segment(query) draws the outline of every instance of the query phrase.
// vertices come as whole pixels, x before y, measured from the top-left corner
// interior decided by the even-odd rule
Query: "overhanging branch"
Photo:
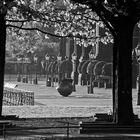
[[[42,30],[38,28],[27,28],[20,26],[21,27],[17,26],[8,24],[7,27],[18,28],[16,29],[27,30],[34,31],[35,30],[41,32],[41,33],[56,37],[61,38],[67,38],[65,37],[73,38],[75,38],[73,37],[86,40],[91,39],[96,39],[100,38],[107,37],[106,35],[99,36],[89,37],[89,38],[85,36],[80,35],[76,35],[74,36],[74,35],[70,33],[71,34],[65,35],[63,36],[50,33]]]
[[[42,30],[38,28],[26,28],[13,25],[7,24],[7,27],[17,28],[23,30],[28,30],[32,31],[35,30],[39,31],[44,34],[46,34],[51,36],[60,37],[58,38],[63,37],[69,37],[67,36],[62,36],[53,34]]]
[[[29,20],[28,19],[22,20],[16,20],[10,19],[6,19],[7,22],[13,22],[13,23],[17,22],[15,23],[20,22],[18,23],[22,22],[21,23],[25,22],[29,22]]]

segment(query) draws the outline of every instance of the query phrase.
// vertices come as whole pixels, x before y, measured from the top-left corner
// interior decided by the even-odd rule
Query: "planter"
[[[73,90],[72,79],[63,79],[60,83],[57,89],[57,90],[60,94],[61,95],[65,97],[67,97],[71,94]]]

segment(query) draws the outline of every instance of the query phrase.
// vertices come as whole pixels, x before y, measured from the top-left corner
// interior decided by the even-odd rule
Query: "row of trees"
[[[140,18],[140,4],[139,0],[126,0],[122,1],[118,0],[112,1],[114,0],[74,0],[70,2],[69,0],[60,0],[56,1],[46,0],[0,0],[0,20],[1,18],[0,27],[0,53],[1,51],[0,60],[0,99],[0,115],[2,111],[3,88],[4,70],[5,55],[6,37],[6,32],[16,33],[19,38],[21,34],[24,34],[22,29],[27,30],[37,30],[43,33],[57,37],[75,37],[78,43],[87,47],[89,44],[94,46],[97,40],[98,40],[104,43],[113,42],[114,40],[113,53],[113,77],[114,81],[113,94],[113,110],[114,122],[124,124],[132,124],[134,121],[133,117],[132,96],[131,86],[132,78],[132,68],[131,63],[133,30],[135,25],[139,22]],[[100,36],[95,36],[95,25],[97,22],[100,28],[106,28],[106,32]],[[54,26],[54,32],[49,31]],[[41,38],[35,38],[38,40]]]

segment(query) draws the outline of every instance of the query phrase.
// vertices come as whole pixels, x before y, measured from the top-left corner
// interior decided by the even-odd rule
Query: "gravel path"
[[[14,82],[18,84],[18,88],[27,90],[32,91],[34,92],[35,96],[35,106],[3,106],[3,115],[16,115],[20,117],[21,118],[31,118],[58,117],[85,117],[94,116],[95,113],[105,113],[109,112],[112,108],[112,89],[94,88],[94,94],[87,94],[87,87],[85,86],[77,86],[76,88],[76,92],[74,92],[68,97],[63,97],[56,91],[56,87],[45,87],[45,83],[40,83],[39,85],[35,85],[20,83]],[[135,88],[133,91],[133,95],[134,113],[140,114],[140,107],[136,105],[137,97]]]
[[[94,116],[94,113],[104,112],[108,112],[110,109],[111,108],[107,106],[99,107],[72,107],[64,106],[66,107],[58,106],[22,106],[24,107],[16,106],[4,106],[3,109],[3,115],[16,115],[20,117],[18,118],[43,118],[48,117],[46,118],[53,117],[85,117]]]

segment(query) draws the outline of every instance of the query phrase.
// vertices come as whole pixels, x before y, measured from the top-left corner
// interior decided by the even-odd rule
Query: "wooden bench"
[[[98,84],[99,89],[101,87],[107,88],[111,88],[113,84],[113,81],[112,76],[98,75],[99,76],[95,76],[94,82],[97,82]]]

